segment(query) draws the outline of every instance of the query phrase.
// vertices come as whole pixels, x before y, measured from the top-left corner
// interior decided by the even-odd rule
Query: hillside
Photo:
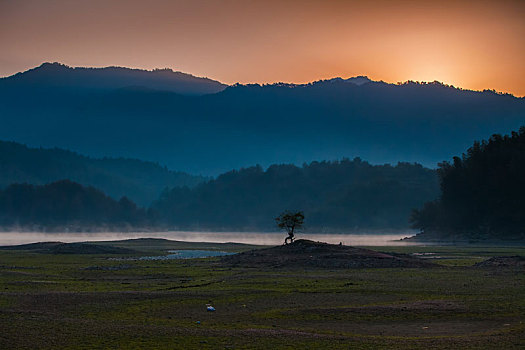
[[[282,163],[300,164],[317,159],[336,159],[359,156],[375,164],[394,163],[400,161],[417,162],[433,167],[439,162],[461,152],[476,140],[486,138],[495,133],[507,133],[525,123],[525,99],[490,91],[478,92],[459,89],[438,83],[423,84],[411,82],[398,85],[372,81],[365,77],[320,81],[309,84],[235,85],[216,93],[201,95],[191,95],[166,91],[139,81],[131,86],[116,87],[105,83],[113,72],[109,69],[95,70],[101,77],[97,81],[81,77],[82,85],[101,84],[95,89],[59,88],[48,79],[36,85],[17,75],[0,80],[0,113],[3,124],[0,133],[1,138],[37,146],[66,148],[91,156],[120,156],[157,161],[175,169],[210,175],[255,164],[265,166]],[[33,75],[48,68],[40,67],[32,71]],[[61,74],[50,72],[51,77]]]
[[[441,194],[438,200],[426,203],[421,209],[414,211],[412,218],[413,226],[424,231],[414,238],[420,240],[512,240],[521,241],[525,239],[525,126],[509,135],[494,134],[489,140],[477,142],[460,157],[454,157],[452,162],[442,162],[438,171],[441,187]]]
[[[353,160],[346,159],[335,162],[315,162],[298,167],[293,165],[273,165],[265,170],[259,166],[229,172],[191,189],[185,188],[177,188],[164,192],[160,199],[152,204],[151,208],[158,221],[167,224],[169,228],[216,230],[275,230],[273,219],[283,210],[304,210],[307,230],[311,232],[360,232],[372,229],[407,229],[411,210],[427,201],[437,198],[439,190],[436,172],[416,164],[400,163],[396,166],[386,165],[374,166],[357,158]]]
[[[45,185],[37,186],[26,184],[14,184],[0,191],[0,227],[7,230],[56,231],[68,231],[115,230],[136,229],[140,227],[146,227],[149,223],[146,212],[138,207],[126,197],[122,197],[119,201],[114,200],[95,188],[83,186],[68,180],[64,180]]]
[[[86,157],[73,152],[60,149],[31,148],[17,143],[0,141],[0,189],[14,183],[27,183],[40,185],[64,179],[68,179],[81,184],[98,188],[116,199],[126,196],[142,206],[148,205],[159,196],[162,190],[167,187],[187,186],[191,187],[207,179],[183,173],[171,171],[157,164],[133,159],[122,159],[106,158],[98,159]]]

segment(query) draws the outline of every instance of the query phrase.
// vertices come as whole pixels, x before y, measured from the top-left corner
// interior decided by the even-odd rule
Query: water
[[[161,256],[147,256],[138,258],[138,260],[163,260],[184,259],[204,258],[236,254],[222,251],[197,250],[170,250],[167,252],[172,254]]]
[[[49,241],[73,242],[96,241],[107,241],[140,238],[161,238],[180,241],[223,243],[231,242],[262,245],[279,245],[283,243],[287,234],[280,232],[269,233],[253,232],[201,232],[179,231],[168,231],[166,232],[121,232],[72,233],[10,232],[0,232],[0,245],[13,245]],[[336,244],[342,243],[346,245],[359,246],[384,246],[419,245],[417,243],[398,240],[415,235],[414,231],[407,230],[402,232],[379,234],[318,234],[312,233],[296,235],[296,239],[306,239]]]

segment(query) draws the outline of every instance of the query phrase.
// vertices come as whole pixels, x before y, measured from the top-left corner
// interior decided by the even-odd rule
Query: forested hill
[[[25,184],[14,184],[0,191],[0,225],[3,229],[40,230],[57,230],[61,231],[70,230],[76,231],[107,230],[120,230],[145,227],[149,224],[146,212],[138,207],[131,201],[124,196],[118,201],[91,187],[85,187],[67,180],[40,186]]]
[[[216,93],[195,95],[177,93],[140,79],[131,84],[113,85],[115,69],[67,69],[61,66],[45,65],[31,71],[0,80],[0,138],[37,146],[66,148],[92,157],[119,156],[157,161],[173,169],[208,175],[214,175],[254,164],[268,165],[283,163],[301,164],[317,159],[336,159],[359,156],[375,164],[392,163],[399,161],[417,162],[430,167],[463,151],[475,140],[486,138],[495,133],[509,133],[525,123],[525,99],[489,91],[479,92],[459,89],[436,82],[425,84],[412,82],[396,85],[360,77],[349,79],[333,79],[306,84],[236,85],[218,89]],[[148,72],[155,76],[165,74]],[[45,79],[37,80],[41,74]],[[66,78],[70,74],[76,78]]]
[[[479,240],[525,240],[525,127],[521,127],[519,131],[503,136],[495,133],[488,141],[477,142],[461,157],[454,157],[452,163],[442,162],[438,170],[442,192],[439,200],[426,203],[420,210],[414,211],[412,219],[414,227],[424,231],[417,239],[432,240],[474,239]]]
[[[192,229],[271,230],[275,229],[273,220],[280,212],[287,209],[304,211],[306,218],[306,225],[309,231],[318,231],[356,232],[374,229],[386,229],[407,228],[411,210],[438,196],[439,190],[436,172],[416,164],[400,163],[395,166],[387,165],[372,165],[357,158],[353,160],[346,160],[331,162],[313,162],[300,167],[292,165],[272,165],[266,170],[259,166],[228,172],[206,183],[201,184],[192,189],[178,188],[166,192],[150,207],[157,220],[173,228]]]
[[[207,179],[199,176],[194,176],[181,172],[175,172],[154,163],[131,159],[121,159],[110,158],[96,159],[83,156],[76,153],[60,149],[46,149],[28,148],[27,146],[12,142],[0,141],[0,188],[5,187],[13,183],[26,183],[38,185],[65,179],[97,188],[116,199],[126,196],[142,206],[147,206],[158,197],[165,187],[186,186],[191,187]]]

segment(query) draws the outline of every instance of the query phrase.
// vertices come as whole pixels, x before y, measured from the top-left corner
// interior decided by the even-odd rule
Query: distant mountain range
[[[25,183],[37,185],[43,185],[65,179],[71,180],[83,185],[92,186],[101,190],[115,199],[125,196],[142,206],[148,206],[152,201],[157,199],[164,189],[182,186],[192,187],[208,179],[203,177],[195,176],[180,172],[174,172],[157,164],[138,160],[121,158],[117,159],[109,158],[96,159],[83,156],[72,152],[59,149],[33,149],[17,143],[0,141],[0,190],[14,183]]]
[[[397,85],[372,81],[366,77],[339,78],[306,84],[238,85],[226,86],[218,82],[166,70],[152,72],[122,68],[104,68],[100,69],[72,68],[57,64],[45,64],[34,69],[0,80],[0,138],[25,143],[32,146],[59,147],[74,150],[90,156],[101,157],[105,155],[147,159],[165,164],[172,169],[213,175],[233,169],[256,164],[301,163],[317,159],[336,159],[359,156],[373,163],[419,162],[427,166],[435,167],[437,163],[464,151],[476,140],[487,138],[494,133],[507,133],[525,124],[525,99],[489,91],[479,92],[459,89],[439,83],[423,84],[412,82]]]
[[[158,69],[151,71],[119,67],[89,68],[80,67],[74,68],[58,63],[45,63],[38,67],[4,78],[0,78],[1,84],[7,84],[10,88],[33,89],[66,89],[76,91],[92,91],[111,90],[123,88],[137,88],[167,91],[185,95],[200,95],[220,92],[228,86],[207,78],[198,77],[180,72],[175,72],[170,69]]]

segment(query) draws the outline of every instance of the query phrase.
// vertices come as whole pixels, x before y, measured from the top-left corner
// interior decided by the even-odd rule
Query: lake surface
[[[180,241],[224,243],[230,242],[265,245],[281,245],[287,235],[283,233],[239,232],[201,232],[179,231],[169,231],[167,232],[121,232],[73,233],[9,232],[0,232],[0,245],[13,245],[49,241],[73,242],[96,241],[108,241],[141,238],[161,238]],[[370,234],[332,234],[300,233],[296,235],[296,239],[306,239],[336,244],[342,243],[346,245],[361,246],[387,246],[410,245],[422,245],[414,242],[403,242],[398,240],[403,238],[413,236],[416,232],[409,230],[402,232],[380,234],[376,233]]]
[[[199,250],[170,250],[167,252],[171,254],[160,256],[145,256],[136,259],[141,260],[163,260],[184,259],[205,258],[212,257],[230,255],[236,254],[228,252],[221,251]]]

